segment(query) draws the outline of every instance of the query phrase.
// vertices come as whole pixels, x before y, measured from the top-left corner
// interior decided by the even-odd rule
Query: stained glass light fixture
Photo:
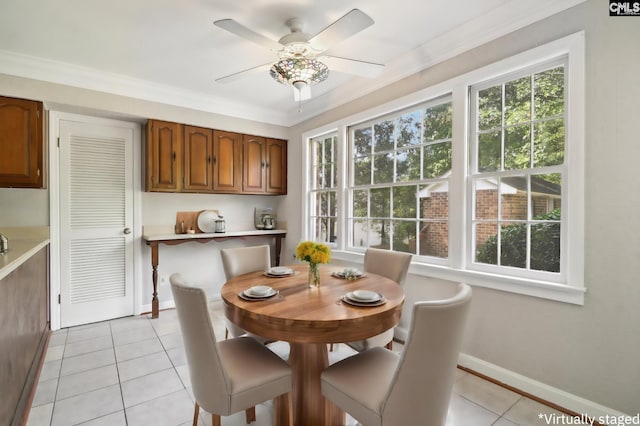
[[[329,74],[329,69],[325,64],[313,58],[297,57],[291,57],[282,59],[273,65],[270,70],[271,77],[280,83],[294,87],[294,97],[298,100],[305,99],[310,97],[310,86],[326,80]]]

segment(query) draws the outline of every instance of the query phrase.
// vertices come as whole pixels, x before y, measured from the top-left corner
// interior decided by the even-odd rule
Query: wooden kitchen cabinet
[[[183,144],[183,171],[184,181],[183,192],[212,192],[214,188],[213,179],[213,131],[210,129],[185,125],[184,127]]]
[[[42,102],[5,97],[0,97],[0,187],[39,188],[45,188],[44,169],[45,160],[43,117],[43,106]]]
[[[242,191],[242,181],[243,177],[242,170],[242,146],[243,138],[241,134],[216,130],[213,130],[213,149],[214,153],[213,168],[213,190],[217,193],[238,193]]]
[[[146,131],[146,174],[145,181],[146,191],[157,192],[230,193],[243,194],[281,195],[287,193],[287,141],[199,127],[152,119],[147,122]]]
[[[287,160],[286,161],[287,152],[286,141],[255,136],[245,135],[243,139],[243,193],[256,194],[286,194],[286,180],[287,172],[286,168]]]
[[[49,249],[47,245],[30,256],[21,255],[27,259],[0,280],[0,338],[1,345],[0,356],[0,425],[22,425],[28,414],[32,396],[36,386],[41,361],[46,355],[48,337],[50,332],[49,319]]]
[[[283,140],[273,139],[268,138],[266,142],[266,183],[265,192],[272,194],[287,194],[287,141]]]
[[[248,193],[257,194],[264,193],[265,189],[265,176],[266,138],[257,136],[245,135],[243,137],[243,193]]]
[[[176,192],[181,190],[182,170],[181,166],[182,162],[183,129],[181,124],[156,120],[149,120],[147,124],[146,135],[146,191],[171,192]]]

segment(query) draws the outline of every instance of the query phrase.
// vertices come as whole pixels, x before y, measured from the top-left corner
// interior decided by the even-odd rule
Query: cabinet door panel
[[[287,190],[287,150],[286,141],[273,139],[267,139],[266,146],[267,144],[266,181],[266,192],[276,194],[286,194]]]
[[[265,175],[264,171],[265,167],[265,138],[256,136],[244,135],[243,142],[243,192],[248,193],[264,193],[265,184],[264,183]]]
[[[242,135],[235,133],[214,130],[214,141],[213,146],[214,154],[213,175],[213,184],[214,192],[235,193],[242,191]]]
[[[184,126],[184,190],[190,192],[209,192],[213,190],[212,179],[212,130],[203,128],[190,126]]]
[[[42,103],[28,100],[0,97],[0,187],[44,188],[44,155],[42,113]]]
[[[147,125],[147,173],[146,171],[147,179],[146,186],[148,191],[159,191],[174,192],[181,189],[180,180],[181,175],[182,129],[182,125],[178,123],[166,122],[155,120],[150,120]]]

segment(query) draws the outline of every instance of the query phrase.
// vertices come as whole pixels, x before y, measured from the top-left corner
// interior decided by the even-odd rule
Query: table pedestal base
[[[311,344],[290,342],[290,350],[289,363],[293,371],[293,380],[292,401],[295,426],[333,426],[345,424],[345,412],[324,398],[321,393],[321,386],[320,377],[321,373],[329,364],[326,344]]]

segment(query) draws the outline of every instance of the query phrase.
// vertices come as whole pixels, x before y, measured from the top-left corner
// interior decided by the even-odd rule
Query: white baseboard
[[[630,416],[629,415],[588,400],[511,371],[469,355],[461,353],[459,357],[459,365],[489,377],[517,389],[581,415],[598,418],[610,417]]]
[[[169,300],[167,301],[161,301],[159,304],[159,310],[175,308],[175,305],[173,300]],[[152,311],[152,307],[151,303],[149,303],[141,306],[141,308],[140,313],[144,312],[149,313]]]

